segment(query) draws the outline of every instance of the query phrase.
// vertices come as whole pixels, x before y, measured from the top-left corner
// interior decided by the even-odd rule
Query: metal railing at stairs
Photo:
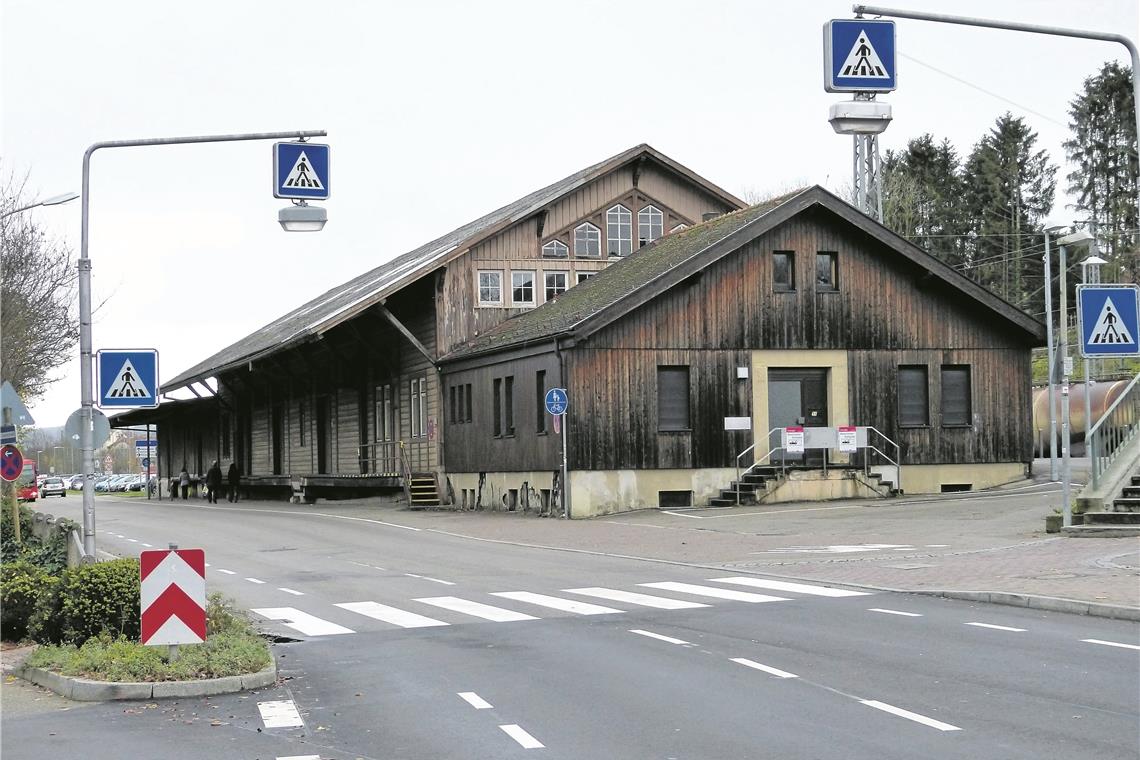
[[[399,440],[399,457],[401,468],[402,478],[401,478],[406,501],[409,508],[412,506],[411,491],[411,486],[412,474],[409,462],[407,456],[406,447],[404,441]]]
[[[757,445],[761,441],[757,441],[739,453],[736,457],[736,477],[734,482],[735,498],[738,507],[740,504],[740,488],[741,478],[750,472],[772,456],[776,452],[782,450],[783,446],[776,447],[770,450],[762,458],[752,461],[754,462],[741,472],[741,458],[755,450]],[[767,442],[771,441],[771,435],[779,431],[783,428],[772,428],[762,441]],[[785,474],[784,461],[781,459],[781,476]]]
[[[1086,439],[1086,444],[1090,460],[1091,482],[1094,489],[1098,487],[1100,479],[1117,458],[1140,433],[1140,373],[1138,373],[1090,429]]]
[[[866,449],[876,453],[896,468],[894,486],[897,491],[902,491],[901,474],[901,451],[899,445],[880,431],[872,426],[867,426],[868,438]],[[893,459],[886,453],[870,442],[870,436],[872,432],[881,438],[885,449],[888,445],[894,448],[895,455]],[[870,457],[867,452],[863,452],[864,476],[869,476],[869,461]]]

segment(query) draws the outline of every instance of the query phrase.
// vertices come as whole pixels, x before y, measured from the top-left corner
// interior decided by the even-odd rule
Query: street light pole
[[[865,14],[991,28],[1111,42],[1122,44],[1128,51],[1131,58],[1134,105],[1134,114],[1138,138],[1140,138],[1140,52],[1134,42],[1127,37],[1119,34],[1106,33],[1059,27],[921,12],[857,4],[852,7],[853,12],[858,16]],[[1140,187],[1138,189],[1136,201],[1140,211]]]
[[[48,206],[59,205],[75,199],[79,197],[78,193],[69,192],[60,195],[54,196],[44,200],[35,202],[0,214],[0,219],[6,218],[17,213],[41,206]]]
[[[1071,500],[1071,413],[1070,384],[1071,364],[1068,353],[1067,292],[1067,246],[1085,243],[1092,240],[1092,236],[1085,230],[1062,237],[1057,241],[1060,247],[1060,318],[1062,370],[1062,450],[1063,454],[1062,477],[1062,503],[1063,526],[1067,527],[1072,525]]]
[[[1058,481],[1057,439],[1057,421],[1055,397],[1055,350],[1053,328],[1050,234],[1059,231],[1060,227],[1050,227],[1045,230],[1045,249],[1044,262],[1045,284],[1045,300],[1047,335],[1047,365],[1048,369],[1047,400],[1049,409],[1050,461],[1050,478],[1052,482]]]
[[[91,145],[84,153],[82,167],[80,258],[78,262],[78,283],[80,310],[81,440],[83,482],[82,498],[83,510],[83,546],[87,561],[94,561],[95,554],[93,411],[94,404],[92,374],[92,322],[89,239],[90,163],[93,154],[99,149],[201,143],[268,140],[302,139],[327,135],[326,130],[305,130],[301,131],[154,138],[98,142]]]

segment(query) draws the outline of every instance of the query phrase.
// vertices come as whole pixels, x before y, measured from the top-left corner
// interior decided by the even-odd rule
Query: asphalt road
[[[845,594],[819,583],[789,586],[742,572],[508,545],[401,527],[398,511],[373,519],[322,515],[318,508],[164,503],[101,498],[98,503],[99,548],[128,555],[169,542],[206,548],[208,585],[250,609],[266,631],[295,640],[274,645],[284,681],[258,693],[156,703],[57,704],[9,709],[13,685],[5,684],[2,747],[5,760],[28,758],[504,758],[534,755],[565,758],[1066,758],[1136,758],[1140,749],[1140,626],[1134,623],[891,593]],[[272,727],[265,710],[289,716],[294,707],[300,725]],[[53,513],[78,517],[78,498],[51,502]]]

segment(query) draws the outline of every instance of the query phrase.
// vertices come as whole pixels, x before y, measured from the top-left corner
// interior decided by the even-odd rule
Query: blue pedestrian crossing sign
[[[547,411],[551,414],[557,416],[564,415],[568,407],[568,397],[565,389],[557,388],[552,388],[546,393],[545,400],[545,406]]]
[[[1077,290],[1079,331],[1081,338],[1080,348],[1082,356],[1090,358],[1140,356],[1140,286],[1136,285],[1080,285]]]
[[[852,19],[834,19],[824,24],[825,91],[830,92],[888,92],[897,89],[895,22],[886,20]]]
[[[329,196],[329,145],[301,142],[280,142],[273,145],[274,165],[274,196],[278,198],[310,200],[326,200]]]
[[[158,351],[150,349],[137,349],[121,350],[100,350],[97,355],[97,405],[104,408],[154,408],[158,406]]]

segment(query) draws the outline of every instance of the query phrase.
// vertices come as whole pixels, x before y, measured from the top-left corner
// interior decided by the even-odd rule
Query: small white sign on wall
[[[751,430],[751,417],[724,417],[724,430]]]

